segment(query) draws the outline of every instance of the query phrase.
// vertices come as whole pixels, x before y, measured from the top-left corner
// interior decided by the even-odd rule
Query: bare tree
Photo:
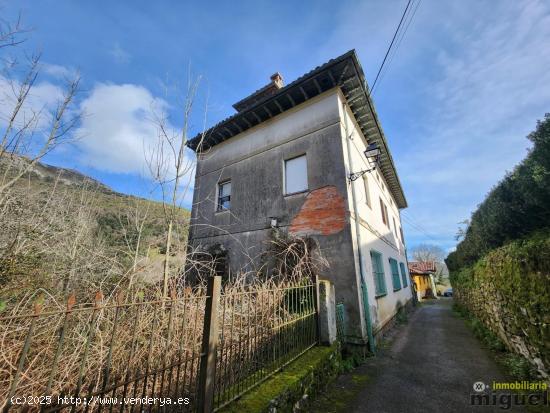
[[[196,78],[189,76],[186,93],[184,98],[182,112],[182,127],[178,130],[173,129],[165,111],[155,111],[153,120],[157,126],[158,134],[157,144],[148,155],[147,161],[152,177],[158,184],[162,192],[162,198],[166,229],[166,234],[164,246],[163,285],[163,296],[167,297],[169,285],[171,260],[174,234],[182,234],[182,228],[178,228],[178,216],[182,215],[181,203],[190,190],[195,163],[194,159],[187,156],[185,147],[189,137],[189,128],[192,111],[200,81],[200,77]]]
[[[440,247],[436,245],[430,244],[419,244],[411,249],[411,255],[415,261],[424,262],[441,262],[446,255],[444,250]]]
[[[9,193],[9,189],[49,152],[59,145],[67,141],[69,132],[78,121],[79,115],[71,110],[71,106],[77,93],[80,80],[78,76],[67,82],[63,96],[52,114],[45,108],[38,108],[28,107],[29,97],[39,75],[40,64],[40,56],[33,56],[30,61],[29,68],[21,81],[13,78],[6,80],[11,90],[10,96],[5,97],[5,102],[11,103],[11,107],[5,108],[7,115],[7,120],[5,128],[0,137],[0,165],[3,170],[0,179],[0,208],[6,201]]]
[[[0,48],[11,47],[16,46],[22,43],[27,39],[22,36],[30,30],[23,27],[22,24],[21,14],[19,14],[17,19],[14,23],[4,19],[0,19]]]
[[[52,205],[64,197],[57,193],[57,180],[50,194],[44,195],[43,191],[30,185],[31,174],[41,159],[55,148],[71,139],[70,131],[78,122],[79,114],[73,107],[79,84],[79,76],[75,75],[73,79],[66,79],[66,85],[56,88],[57,103],[52,106],[46,104],[39,106],[33,96],[40,73],[40,54],[31,55],[25,63],[20,64],[16,58],[6,54],[1,59],[3,67],[0,76],[1,91],[0,144],[0,220],[2,233],[0,237],[0,258],[3,262],[16,260],[29,255],[29,251],[33,251],[35,264],[41,264],[40,254],[51,234],[56,234],[56,227],[51,227],[46,231],[46,226],[52,223],[50,214]],[[0,48],[15,47],[21,45],[25,40],[22,35],[28,31],[22,28],[20,16],[13,24],[0,19]],[[30,277],[31,270],[22,266],[16,272]]]

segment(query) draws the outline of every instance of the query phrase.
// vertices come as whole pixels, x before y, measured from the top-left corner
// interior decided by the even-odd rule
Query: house
[[[426,262],[414,262],[412,261],[408,263],[411,278],[412,278],[417,295],[419,301],[432,298],[437,298],[436,291],[437,291],[436,286],[435,275],[437,271],[436,263],[432,261]]]
[[[408,205],[388,146],[356,54],[353,50],[318,67],[284,87],[282,75],[275,73],[267,85],[234,105],[237,112],[188,142],[188,146],[198,154],[189,242],[192,247],[223,253],[225,272],[252,271],[259,263],[273,230],[294,237],[312,237],[319,251],[329,265],[322,276],[335,284],[337,302],[345,304],[348,341],[364,344],[378,333],[412,297],[407,267],[400,211]],[[373,150],[369,159],[365,153],[368,147]]]

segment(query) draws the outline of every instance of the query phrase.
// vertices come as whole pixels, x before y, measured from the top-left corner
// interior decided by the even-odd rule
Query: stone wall
[[[450,274],[454,290],[455,299],[470,311],[503,341],[510,351],[520,354],[530,361],[542,377],[549,379],[550,365],[550,233],[539,233],[527,239],[515,241],[492,251],[474,265]]]

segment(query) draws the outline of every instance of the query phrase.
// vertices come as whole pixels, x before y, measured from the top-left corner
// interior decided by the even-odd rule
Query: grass
[[[323,347],[319,346],[313,348],[307,352],[281,371],[270,378],[251,391],[245,394],[239,399],[219,411],[225,413],[250,412],[263,412],[268,410],[272,401],[286,392],[296,391],[295,389],[301,386],[301,381],[318,369],[318,367],[326,361],[335,350],[334,346],[330,347]]]

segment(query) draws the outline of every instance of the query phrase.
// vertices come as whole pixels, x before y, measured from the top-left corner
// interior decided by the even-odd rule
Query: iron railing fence
[[[227,405],[284,367],[318,342],[318,283],[300,282],[268,286],[261,284],[226,289],[222,294],[220,277],[214,277],[209,281],[207,291],[175,293],[168,299],[149,301],[144,299],[125,301],[122,296],[106,300],[99,292],[92,303],[76,305],[74,298],[69,298],[64,310],[47,308],[37,304],[32,315],[21,311],[0,318],[0,411],[82,412],[211,411]]]
[[[196,398],[205,302],[208,296],[193,293],[178,295],[166,300],[125,302],[120,296],[112,300],[105,300],[99,292],[93,303],[76,305],[73,296],[67,301],[65,311],[52,310],[36,304],[33,314],[17,314],[0,318],[0,400],[2,411],[42,411],[46,412],[67,411],[150,411],[153,406],[148,404],[147,397],[171,398],[171,403],[181,403],[178,410],[193,410]]]
[[[268,289],[252,287],[247,291],[225,294],[221,295],[218,315],[219,327],[219,339],[216,356],[216,376],[214,394],[214,406],[216,410],[228,404],[268,378],[309,349],[318,343],[317,321],[317,288],[315,283],[286,285]]]

